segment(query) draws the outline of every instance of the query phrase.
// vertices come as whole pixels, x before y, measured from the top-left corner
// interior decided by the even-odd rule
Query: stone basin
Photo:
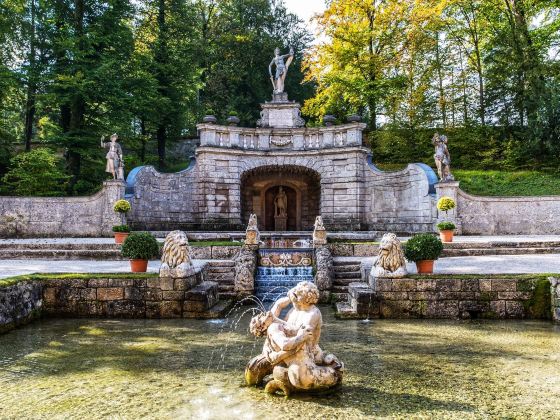
[[[295,396],[289,399],[265,395],[261,389],[243,386],[243,371],[247,359],[257,354],[262,346],[262,339],[255,340],[247,331],[248,313],[235,329],[228,326],[238,317],[229,317],[229,322],[180,319],[162,320],[44,319],[0,337],[0,418],[140,418],[296,418],[300,419],[333,418],[355,419],[376,417],[473,418],[515,417],[520,418],[557,418],[560,387],[560,328],[546,322],[382,320],[367,323],[335,320],[331,307],[321,306],[325,325],[321,339],[323,349],[333,352],[345,362],[346,371],[340,392],[330,396]]]

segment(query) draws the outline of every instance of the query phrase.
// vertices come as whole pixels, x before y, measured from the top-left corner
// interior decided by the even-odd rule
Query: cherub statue
[[[274,394],[280,391],[286,395],[295,392],[323,391],[339,385],[342,380],[343,365],[334,355],[325,353],[318,345],[321,333],[322,315],[316,304],[319,299],[319,291],[314,283],[303,281],[290,290],[286,296],[277,300],[270,311],[259,314],[251,320],[250,331],[257,336],[266,336],[262,354],[252,359],[246,367],[245,378],[249,385],[260,385],[266,377],[271,374],[265,388],[266,392]],[[279,318],[281,311],[292,303],[293,307],[284,319]]]
[[[290,65],[293,60],[294,54],[293,48],[290,48],[289,54],[280,55],[280,49],[276,48],[274,52],[275,56],[269,65],[269,73],[273,87],[274,93],[284,93],[284,84],[288,69]],[[276,67],[275,75],[273,77],[272,68],[274,64]]]
[[[453,181],[454,178],[450,170],[450,164],[451,160],[447,145],[448,140],[445,135],[440,135],[436,132],[432,139],[432,144],[434,145],[435,149],[434,157],[439,177],[441,182],[449,181]]]
[[[101,147],[110,149],[106,155],[107,162],[105,171],[113,175],[113,179],[124,180],[124,165],[122,149],[120,145],[117,141],[119,136],[115,133],[110,136],[110,142],[104,142],[105,137],[103,136],[101,139]]]

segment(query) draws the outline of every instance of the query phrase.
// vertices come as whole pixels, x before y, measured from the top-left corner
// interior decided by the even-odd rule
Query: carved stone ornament
[[[291,137],[271,136],[270,141],[271,144],[275,146],[282,147],[286,146],[293,143],[293,141],[292,137]]]

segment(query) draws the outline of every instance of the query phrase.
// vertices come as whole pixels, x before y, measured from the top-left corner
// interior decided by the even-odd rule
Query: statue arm
[[[278,319],[279,316],[283,309],[287,307],[291,302],[289,298],[287,297],[283,297],[285,298],[278,299],[274,304],[270,311],[274,317]]]
[[[272,66],[274,63],[274,59],[270,62],[269,67],[269,74],[271,78],[273,77],[272,70]]]

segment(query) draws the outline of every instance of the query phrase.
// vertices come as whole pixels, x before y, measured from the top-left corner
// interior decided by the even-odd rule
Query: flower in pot
[[[439,258],[443,249],[443,245],[440,239],[435,235],[427,233],[423,233],[414,236],[406,242],[404,253],[407,260],[415,262],[419,274],[426,274],[433,273],[433,269],[434,261]]]
[[[122,244],[130,232],[130,228],[126,224],[126,214],[130,211],[131,207],[130,203],[127,200],[121,199],[116,201],[113,207],[113,210],[120,215],[121,223],[120,225],[113,226],[113,230],[115,239],[115,243]]]
[[[118,244],[122,244],[127,237],[129,236],[130,232],[130,228],[128,225],[124,224],[125,225],[116,225],[112,227],[113,233],[114,231],[115,243]]]
[[[454,230],[456,227],[454,223],[449,221],[444,221],[437,224],[437,227],[440,233],[440,238],[442,242],[452,242],[453,240],[453,234]]]
[[[230,111],[226,120],[229,126],[236,126],[239,124],[240,120],[238,117],[238,113],[235,111]]]
[[[125,240],[121,248],[121,254],[130,260],[131,270],[133,272],[146,272],[147,270],[148,260],[158,257],[160,252],[159,244],[154,236],[148,233],[142,232],[132,232]]]

